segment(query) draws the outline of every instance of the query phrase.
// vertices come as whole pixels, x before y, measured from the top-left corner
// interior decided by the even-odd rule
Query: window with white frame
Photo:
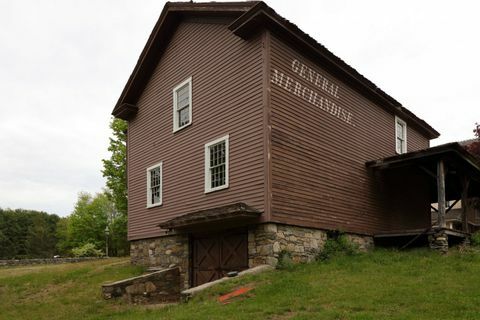
[[[147,169],[147,207],[151,207],[158,206],[162,204],[162,186],[163,182],[162,173],[163,175],[162,168],[162,162],[148,168]]]
[[[407,127],[406,122],[401,119],[397,117],[395,117],[395,128],[396,135],[395,133],[396,139],[396,153],[401,154],[406,153],[407,151]]]
[[[229,184],[229,136],[228,135],[208,143],[205,146],[205,193],[206,193],[227,188]]]
[[[191,124],[192,122],[192,78],[190,77],[177,86],[173,90],[173,123],[174,121],[173,130],[174,132],[179,130]]]

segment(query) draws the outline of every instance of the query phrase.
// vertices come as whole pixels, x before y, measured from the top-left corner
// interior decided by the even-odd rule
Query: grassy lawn
[[[480,254],[451,252],[446,257],[427,250],[418,250],[403,252],[378,250],[374,252],[352,257],[336,257],[329,261],[296,266],[291,270],[274,271],[231,281],[220,285],[197,296],[186,304],[165,306],[131,306],[119,301],[104,301],[100,294],[100,283],[116,280],[140,274],[143,270],[128,265],[126,259],[112,259],[78,264],[9,268],[0,268],[0,319],[246,319],[250,320],[257,319],[480,319]],[[226,305],[218,303],[215,298],[244,284],[256,287],[242,300],[236,300]]]

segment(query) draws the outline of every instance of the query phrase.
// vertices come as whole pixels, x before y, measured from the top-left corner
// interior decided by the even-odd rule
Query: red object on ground
[[[252,288],[242,287],[229,293],[221,296],[216,300],[224,304],[230,303],[227,300],[244,294],[254,289]]]

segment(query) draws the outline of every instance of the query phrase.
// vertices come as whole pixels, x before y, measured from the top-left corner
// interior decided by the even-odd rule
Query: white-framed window
[[[163,174],[163,164],[164,163],[160,162],[148,168],[147,169],[147,207],[151,207],[160,206],[162,203]]]
[[[228,188],[229,184],[229,135],[225,136],[205,144],[205,193],[207,193],[223,189]]]
[[[395,116],[395,131],[396,149],[396,153],[401,154],[406,153],[407,151],[407,126],[406,122],[399,118],[400,117]]]
[[[190,77],[181,83],[173,89],[173,133],[188,126],[192,123],[192,78]]]

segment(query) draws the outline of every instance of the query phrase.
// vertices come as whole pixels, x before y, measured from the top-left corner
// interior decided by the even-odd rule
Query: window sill
[[[148,204],[146,207],[147,209],[150,208],[162,206],[162,202],[155,204]]]
[[[221,190],[228,189],[229,186],[227,185],[223,185],[225,186],[220,186],[215,188],[209,189],[205,189],[204,193],[206,194]]]
[[[191,126],[192,122],[189,123],[181,127],[177,128],[175,128],[173,129],[173,133],[175,133],[184,129],[190,126]]]

